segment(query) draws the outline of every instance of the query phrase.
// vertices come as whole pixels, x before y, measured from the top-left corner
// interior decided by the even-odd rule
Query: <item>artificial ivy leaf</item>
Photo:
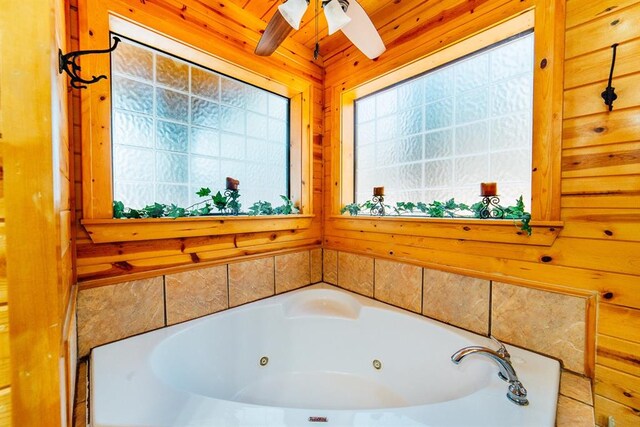
[[[147,217],[152,218],[159,218],[163,216],[164,216],[165,208],[166,206],[157,202],[152,205],[145,206],[143,209],[144,215],[145,213]]]
[[[128,211],[125,215],[126,218],[134,218],[132,219],[142,218],[143,215],[142,214],[139,210],[133,209],[129,209],[129,213]]]
[[[223,196],[219,190],[214,197],[212,199],[215,206],[220,211],[226,208],[228,200],[227,197]]]
[[[412,202],[407,202],[405,203],[404,204],[404,208],[410,212],[413,212],[417,205]]]
[[[171,204],[167,212],[167,216],[174,218],[182,217],[186,216],[186,212],[184,208],[179,207],[175,204]]]
[[[125,208],[123,202],[119,201],[113,201],[113,217],[117,219],[123,218],[125,215]]]
[[[206,187],[200,188],[197,193],[195,194],[201,197],[205,197],[210,195],[211,193],[211,192],[210,188]]]

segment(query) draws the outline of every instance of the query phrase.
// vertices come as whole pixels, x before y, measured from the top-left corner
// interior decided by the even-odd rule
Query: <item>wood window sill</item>
[[[564,226],[562,221],[531,221],[532,234],[530,236],[524,231],[520,229],[519,221],[508,219],[477,219],[410,217],[336,216],[329,218],[330,223],[334,228],[343,230],[417,236],[489,242],[521,244],[541,246],[551,246]]]
[[[85,219],[80,222],[88,233],[93,243],[106,243],[192,237],[272,231],[305,229],[310,227],[314,215],[276,215],[272,216],[222,216],[177,218],[125,219]]]

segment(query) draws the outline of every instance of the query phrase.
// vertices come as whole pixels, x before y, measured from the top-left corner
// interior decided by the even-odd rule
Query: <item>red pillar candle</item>
[[[384,196],[384,187],[374,187],[373,190],[373,196],[377,196],[379,197]]]
[[[233,190],[237,191],[238,189],[239,184],[239,180],[229,177],[226,177],[226,189],[234,191]]]
[[[481,183],[481,196],[496,196],[497,194],[497,183],[495,182],[489,182],[487,183]]]

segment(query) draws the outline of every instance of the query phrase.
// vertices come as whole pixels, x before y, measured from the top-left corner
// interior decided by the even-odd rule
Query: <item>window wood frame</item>
[[[103,49],[110,44],[112,32],[277,94],[290,99],[289,129],[289,188],[291,200],[300,207],[300,215],[289,215],[287,220],[260,217],[253,221],[241,220],[240,224],[220,227],[221,216],[188,218],[189,223],[202,222],[197,235],[220,234],[261,231],[263,222],[269,231],[296,228],[309,228],[312,216],[312,142],[311,133],[312,113],[312,83],[298,76],[278,70],[270,70],[257,65],[250,67],[235,62],[237,54],[229,48],[224,50],[228,57],[214,54],[207,49],[207,40],[199,33],[182,28],[148,14],[137,13],[134,20],[130,18],[131,12],[124,2],[100,0],[80,0],[80,18],[81,49]],[[108,77],[82,90],[82,224],[91,235],[105,235],[104,228],[127,227],[121,224],[127,221],[137,221],[141,231],[135,239],[126,239],[126,232],[113,232],[113,241],[121,241],[163,238],[167,235],[173,236],[190,227],[184,225],[185,217],[169,221],[158,220],[113,220],[112,148],[111,139],[111,56],[102,54],[82,57],[82,75],[104,75]],[[233,224],[239,217],[223,217],[226,224]],[[158,223],[168,231],[158,234]],[[298,222],[290,222],[295,218],[299,218]]]
[[[512,220],[447,219],[466,231],[470,227],[478,233],[463,233],[469,240],[492,241],[491,233],[505,233],[507,241],[523,243],[550,245],[562,227],[560,219],[560,159],[562,124],[562,87],[564,46],[555,42],[557,33],[564,28],[553,20],[559,18],[550,13],[543,0],[540,4],[473,35],[370,80],[336,94],[340,105],[340,176],[338,204],[333,204],[330,219],[336,228],[361,230],[365,226],[364,221],[374,221],[380,219],[366,216],[348,218],[340,215],[340,207],[354,202],[354,191],[355,159],[354,155],[355,123],[355,100],[427,71],[527,30],[534,29],[534,39],[532,167],[532,201],[526,206],[531,209],[533,233],[544,231],[550,237],[544,242],[527,241],[506,228],[513,227]],[[438,235],[437,229],[442,226],[442,219],[423,217],[412,218],[394,217],[386,222],[394,222],[399,228],[403,221],[423,221],[423,235]]]

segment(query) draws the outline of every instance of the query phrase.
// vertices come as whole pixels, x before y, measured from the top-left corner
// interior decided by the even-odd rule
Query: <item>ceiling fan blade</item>
[[[386,49],[386,48],[380,36],[368,15],[359,3],[355,0],[349,0],[349,5],[346,12],[347,16],[351,17],[351,22],[344,26],[341,30],[350,41],[363,53],[370,59],[374,59],[381,55]]]
[[[255,55],[266,56],[271,55],[285,39],[293,29],[293,28],[283,16],[279,10],[277,10],[267,25],[255,50]]]

